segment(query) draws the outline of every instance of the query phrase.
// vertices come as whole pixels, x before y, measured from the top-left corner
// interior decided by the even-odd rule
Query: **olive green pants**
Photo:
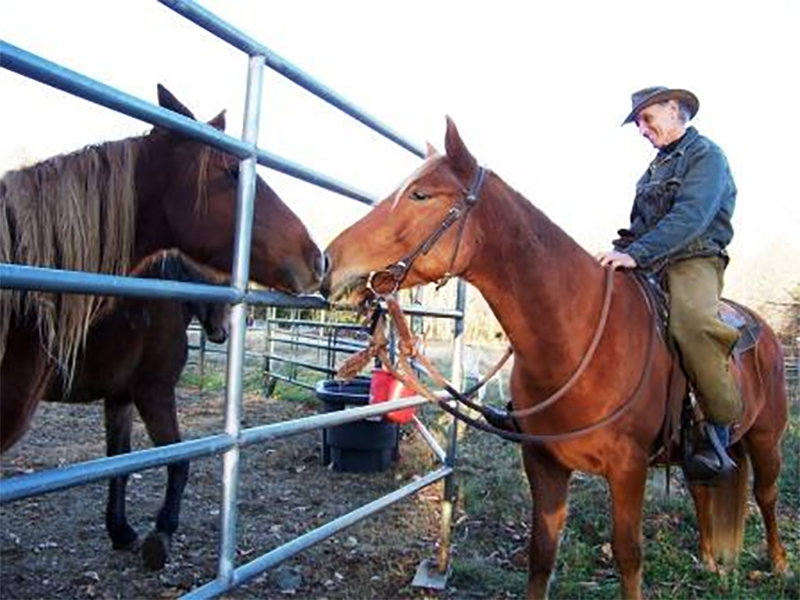
[[[683,366],[697,393],[697,400],[706,419],[714,423],[726,425],[735,422],[742,416],[742,402],[740,392],[729,369],[729,356],[739,337],[738,331],[724,324],[717,316],[719,300],[723,289],[725,261],[717,256],[681,260],[667,267],[667,274],[670,297],[670,334],[680,350]]]

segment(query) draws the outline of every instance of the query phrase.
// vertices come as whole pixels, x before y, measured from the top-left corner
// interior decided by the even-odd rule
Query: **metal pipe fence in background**
[[[425,440],[445,464],[412,483],[320,527],[244,565],[236,565],[237,511],[240,448],[248,445],[373,417],[395,410],[423,404],[427,401],[419,396],[248,429],[240,427],[244,361],[246,354],[247,306],[251,304],[298,308],[328,308],[319,296],[294,297],[272,291],[247,291],[256,163],[352,199],[372,205],[375,199],[359,189],[257,147],[263,73],[265,65],[417,156],[425,157],[422,147],[407,140],[278,55],[191,0],[159,0],[163,4],[246,54],[248,77],[242,140],[130,95],[0,40],[0,67],[151,124],[172,129],[241,158],[231,286],[213,286],[94,274],[0,263],[0,288],[223,302],[233,303],[227,355],[227,385],[224,432],[198,439],[6,479],[0,483],[0,504],[191,458],[222,454],[223,468],[220,545],[217,579],[192,591],[187,597],[212,598],[250,579],[283,560],[437,481],[445,480],[439,564],[448,556],[454,482],[456,423],[452,423],[447,450],[443,450],[419,421],[415,424]],[[452,379],[459,382],[464,312],[463,297],[464,285],[462,281],[457,309],[430,312],[456,320]],[[329,346],[334,352],[345,352],[339,341]]]
[[[790,403],[793,401],[800,406],[800,336],[792,343],[788,344],[784,344],[784,363],[785,373]]]
[[[269,316],[248,325],[247,347],[245,356],[252,368],[252,362],[263,364],[260,374],[264,381],[265,395],[271,395],[279,381],[289,385],[312,390],[316,389],[316,381],[309,382],[309,377],[329,379],[333,378],[344,359],[367,348],[369,336],[365,327],[354,323],[329,320],[329,311],[315,311],[308,318],[293,318]],[[202,329],[196,322],[190,326],[190,332],[195,332],[199,340],[197,344],[190,343],[190,349],[198,351],[198,361],[201,366],[201,385],[207,355],[220,357],[226,355],[226,350],[218,346],[209,346]],[[448,311],[443,317],[440,312],[416,306],[403,308],[414,312],[412,327],[418,335],[421,331],[423,318],[453,318]]]

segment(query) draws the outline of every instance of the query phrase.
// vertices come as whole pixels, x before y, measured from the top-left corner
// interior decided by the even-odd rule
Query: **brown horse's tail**
[[[742,444],[738,443],[728,449],[730,455],[737,462],[737,467],[732,474],[717,486],[709,489],[710,542],[713,555],[718,564],[729,566],[735,565],[743,545],[743,536],[746,511],[749,474],[749,460]]]

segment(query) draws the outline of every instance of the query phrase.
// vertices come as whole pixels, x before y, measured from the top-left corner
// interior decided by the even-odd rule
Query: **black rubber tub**
[[[346,472],[378,472],[388,469],[398,457],[399,428],[397,424],[389,422],[380,417],[368,419],[323,429],[322,436],[322,460],[324,465],[331,465],[334,470]],[[325,413],[369,404],[370,377],[359,377],[349,382],[345,383],[329,380],[319,381],[316,386],[316,396],[323,404]]]

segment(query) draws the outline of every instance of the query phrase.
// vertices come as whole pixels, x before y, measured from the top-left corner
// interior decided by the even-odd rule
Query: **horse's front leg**
[[[132,417],[132,405],[129,395],[124,393],[107,397],[104,402],[104,412],[107,455],[111,456],[130,453]],[[137,532],[128,524],[126,516],[125,496],[128,474],[109,479],[107,504],[106,509],[106,528],[115,549],[130,549],[135,547],[138,539]]]
[[[613,530],[612,549],[621,580],[621,594],[623,598],[642,598],[642,511],[647,472],[646,457],[637,464],[620,464],[607,476],[612,500]]]
[[[148,534],[142,546],[142,554],[145,565],[152,570],[158,570],[164,567],[168,557],[171,538],[178,528],[182,497],[188,478],[190,464],[188,460],[168,464],[168,476],[164,502],[158,514],[155,529]],[[153,443],[158,446],[180,442],[180,434],[173,388],[160,390],[157,392],[137,394],[136,405]]]
[[[712,573],[716,573],[718,569],[712,546],[712,536],[711,495],[711,491],[709,487],[701,485],[688,485],[694,503],[699,535],[699,556],[700,562],[705,569]]]
[[[532,520],[532,528],[529,546],[529,566],[527,596],[529,600],[546,598],[558,548],[561,532],[566,520],[568,487],[571,471],[559,464],[546,452],[527,446],[523,450],[523,460],[533,499]]]

